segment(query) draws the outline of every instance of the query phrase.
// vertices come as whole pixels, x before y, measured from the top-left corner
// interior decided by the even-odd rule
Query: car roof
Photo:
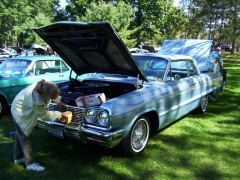
[[[40,60],[57,60],[55,59],[59,60],[63,59],[58,56],[19,56],[21,57],[8,58],[11,59],[16,59],[27,60],[31,61]]]

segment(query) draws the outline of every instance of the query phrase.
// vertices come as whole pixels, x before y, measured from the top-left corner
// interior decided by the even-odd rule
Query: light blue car
[[[47,130],[49,134],[62,138],[66,136],[75,138],[80,140],[84,143],[93,143],[110,148],[117,146],[122,154],[128,156],[136,155],[144,151],[147,145],[151,133],[157,132],[168,124],[173,122],[187,114],[193,111],[202,113],[206,111],[208,103],[208,96],[217,97],[223,87],[222,76],[220,73],[214,73],[205,71],[205,65],[212,42],[211,40],[192,40],[166,41],[161,48],[160,53],[131,54],[114,29],[108,22],[57,22],[49,25],[37,28],[33,28],[64,60],[79,76],[89,72],[93,75],[81,80],[76,79],[58,84],[61,90],[62,101],[68,104],[67,106],[59,106],[53,103],[48,110],[69,111],[73,112],[73,116],[69,124],[60,121],[54,122],[50,122],[39,119],[37,127]]]

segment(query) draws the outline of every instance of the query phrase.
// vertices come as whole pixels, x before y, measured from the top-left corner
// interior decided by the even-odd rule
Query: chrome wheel
[[[119,152],[124,156],[131,156],[139,154],[146,148],[149,139],[150,131],[150,124],[148,118],[149,117],[143,116],[136,120],[136,121],[133,125],[129,133],[126,138],[123,139],[118,147]]]
[[[208,96],[204,96],[202,99],[201,106],[201,111],[204,112],[207,110],[208,102]]]
[[[132,149],[136,152],[140,152],[146,145],[148,141],[149,135],[149,125],[146,119],[142,118],[135,124],[131,133],[131,145]]]
[[[205,96],[201,98],[199,106],[190,113],[194,114],[204,114],[202,113],[206,112],[208,104],[208,95]]]

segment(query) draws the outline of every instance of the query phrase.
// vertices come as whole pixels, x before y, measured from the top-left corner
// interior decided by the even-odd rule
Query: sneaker
[[[38,171],[43,171],[46,169],[43,167],[39,165],[41,164],[37,163],[32,163],[34,164],[28,165],[26,167],[27,170]]]
[[[17,164],[25,164],[25,158],[21,158],[23,159],[14,160],[14,163]]]

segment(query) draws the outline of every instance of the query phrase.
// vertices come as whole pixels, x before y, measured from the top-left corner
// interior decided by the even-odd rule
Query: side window
[[[35,63],[31,68],[26,74],[26,76],[34,76],[35,75],[34,71],[35,73]]]
[[[179,79],[185,78],[190,76],[195,75],[197,74],[195,69],[191,61],[181,60],[179,61],[175,61],[171,62],[171,66],[167,76],[166,81],[172,81],[176,79],[177,79],[181,78]]]
[[[45,74],[45,72],[43,66],[43,62],[45,61],[38,61],[35,63],[36,69],[36,73],[34,74],[38,75]]]
[[[187,61],[187,66],[188,76],[196,75],[197,73],[192,63],[193,62]]]
[[[172,61],[171,64],[166,80],[167,81],[174,81],[176,79],[184,78],[188,76],[187,71],[187,65],[185,60],[180,60],[182,61]]]
[[[59,61],[60,65],[62,69],[62,72],[66,72],[70,70],[69,69],[63,61]]]
[[[44,74],[61,73],[68,71],[69,71],[69,69],[66,65],[65,63],[60,60],[46,60],[44,61],[40,61],[36,62],[36,74],[39,75]]]

